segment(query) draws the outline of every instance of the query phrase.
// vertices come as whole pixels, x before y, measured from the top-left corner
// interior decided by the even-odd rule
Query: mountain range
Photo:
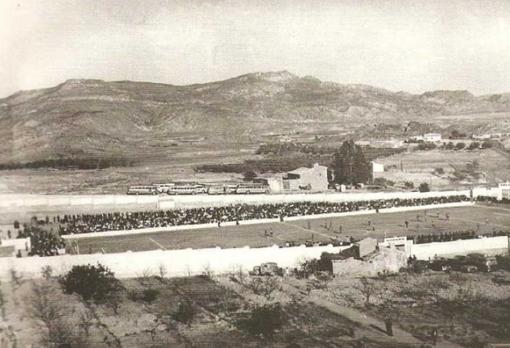
[[[217,82],[181,86],[153,83],[125,81],[108,82],[100,80],[82,79],[69,80],[52,88],[22,91],[0,100],[0,163],[25,162],[69,156],[96,156],[115,155],[156,158],[175,151],[184,144],[228,146],[261,142],[264,136],[296,129],[312,131],[323,126],[330,131],[333,124],[342,129],[356,129],[368,123],[405,124],[411,121],[427,123],[434,116],[510,112],[510,94],[475,96],[467,91],[435,91],[418,94],[390,91],[365,85],[343,84],[322,81],[311,76],[299,77],[286,71],[252,73]]]

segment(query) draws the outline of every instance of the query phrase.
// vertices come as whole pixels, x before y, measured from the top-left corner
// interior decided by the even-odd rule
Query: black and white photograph
[[[0,348],[316,348],[510,348],[510,0],[0,0]]]

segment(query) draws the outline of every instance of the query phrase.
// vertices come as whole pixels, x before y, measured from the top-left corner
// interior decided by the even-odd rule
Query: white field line
[[[284,222],[284,224],[301,229],[302,230],[309,233],[314,234],[314,233],[320,235],[329,239],[333,237],[334,236],[330,235],[311,229],[308,229],[301,226],[300,225],[287,222]]]
[[[192,230],[217,227],[217,223],[210,223],[206,224],[182,225],[176,226],[160,227],[146,228],[130,230],[106,231],[102,232],[83,233],[61,236],[65,239],[79,239],[86,238],[109,237],[127,235],[145,234],[161,232],[169,232],[187,230]],[[450,203],[429,205],[406,207],[399,207],[380,209],[379,214],[423,210],[427,210],[460,207],[475,206],[474,202],[458,202],[456,203]],[[285,221],[291,221],[341,217],[350,216],[367,215],[376,214],[375,210],[364,210],[360,211],[337,213],[333,213],[299,216],[289,217],[285,217]],[[239,225],[265,224],[279,222],[278,218],[267,219],[245,220],[239,221]],[[220,226],[236,226],[236,221],[222,222]]]
[[[161,244],[152,238],[148,238],[148,239],[159,247],[163,250],[166,250],[166,248]]]

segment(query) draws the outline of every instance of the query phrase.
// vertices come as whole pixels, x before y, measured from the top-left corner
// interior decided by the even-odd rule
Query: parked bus
[[[237,189],[237,185],[235,184],[212,184],[207,187],[207,193],[210,195],[231,194],[235,194]]]
[[[207,189],[204,185],[200,184],[191,183],[189,184],[176,184],[175,186],[171,187],[168,188],[167,194],[172,195],[186,195],[205,194],[207,193]]]
[[[167,183],[163,184],[153,184],[158,192],[159,193],[168,193],[168,191],[169,189],[174,187],[175,185],[175,183]]]
[[[151,185],[137,185],[133,186],[129,186],[127,192],[128,195],[156,195],[158,192],[155,186]]]
[[[242,184],[238,184],[235,193],[238,194],[268,194],[270,191],[269,186],[261,184],[253,183],[244,183]]]

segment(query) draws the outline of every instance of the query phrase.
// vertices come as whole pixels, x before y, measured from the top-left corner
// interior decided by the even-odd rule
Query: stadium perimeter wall
[[[253,248],[247,247],[228,249],[215,248],[207,249],[159,250],[140,252],[129,252],[110,254],[93,254],[54,256],[50,257],[3,258],[0,262],[0,280],[10,280],[10,270],[14,269],[25,278],[40,278],[42,267],[51,266],[55,275],[64,274],[74,266],[101,263],[111,269],[118,278],[128,278],[140,276],[145,273],[149,272],[153,275],[158,275],[160,266],[164,266],[167,272],[166,276],[173,277],[203,274],[206,270],[216,273],[228,273],[241,269],[245,272],[264,262],[277,262],[280,267],[295,267],[305,260],[319,257],[324,252],[337,253],[347,246],[335,247],[331,246],[307,247],[303,246],[280,248],[276,246],[261,248]]]
[[[499,236],[497,237],[492,237],[444,242],[438,242],[419,244],[412,244],[409,256],[415,255],[417,259],[424,260],[432,259],[435,257],[443,257],[459,255],[466,255],[472,253],[480,253],[490,255],[494,255],[504,253],[508,253],[509,249],[509,236]]]
[[[241,269],[245,272],[264,262],[276,262],[281,267],[295,267],[305,260],[317,258],[324,252],[337,253],[349,246],[332,247],[332,245],[315,247],[307,247],[303,246],[283,248],[276,246],[261,248],[253,248],[247,247],[227,249],[216,248],[204,249],[161,250],[139,252],[129,252],[109,254],[91,254],[54,256],[50,257],[2,258],[0,262],[0,280],[10,280],[10,271],[14,270],[25,278],[41,278],[41,269],[46,266],[51,266],[55,275],[62,275],[76,265],[83,265],[100,263],[110,268],[118,278],[127,278],[136,277],[146,274],[158,275],[160,266],[164,266],[167,277],[185,276],[202,274],[207,271],[219,274],[237,271]],[[495,254],[508,253],[509,241],[508,236],[502,236],[459,241],[430,243],[413,245],[410,253],[423,260],[431,259],[437,256],[444,256],[463,255],[475,252],[486,254]]]
[[[185,225],[162,227],[157,227],[127,230],[108,231],[74,234],[61,236],[65,239],[78,239],[127,235],[143,234],[161,232],[167,232],[187,230],[191,230],[217,227],[217,223],[209,223],[207,224],[201,224]],[[473,206],[474,202],[457,202],[450,203],[430,205],[403,207],[397,207],[380,209],[378,213],[392,213],[408,211],[424,210],[446,208]],[[361,215],[376,214],[375,210],[363,210],[359,211],[337,213],[333,213],[310,215],[287,217],[284,218],[285,221],[294,221],[315,219],[343,217]],[[272,218],[270,219],[265,219],[245,220],[239,221],[239,225],[248,225],[280,222],[279,218]],[[222,222],[220,226],[236,226],[236,221]]]
[[[458,191],[408,192],[322,193],[271,194],[233,195],[206,195],[172,196],[163,195],[147,196],[121,195],[47,195],[25,194],[6,194],[0,195],[0,208],[10,211],[45,212],[68,210],[107,210],[111,209],[148,210],[181,208],[222,206],[234,204],[257,204],[295,202],[301,201],[318,202],[338,202],[400,198],[405,199],[436,197],[445,197],[455,195],[470,195],[470,190],[462,190]],[[485,195],[487,190],[482,188],[477,191],[477,195]]]

